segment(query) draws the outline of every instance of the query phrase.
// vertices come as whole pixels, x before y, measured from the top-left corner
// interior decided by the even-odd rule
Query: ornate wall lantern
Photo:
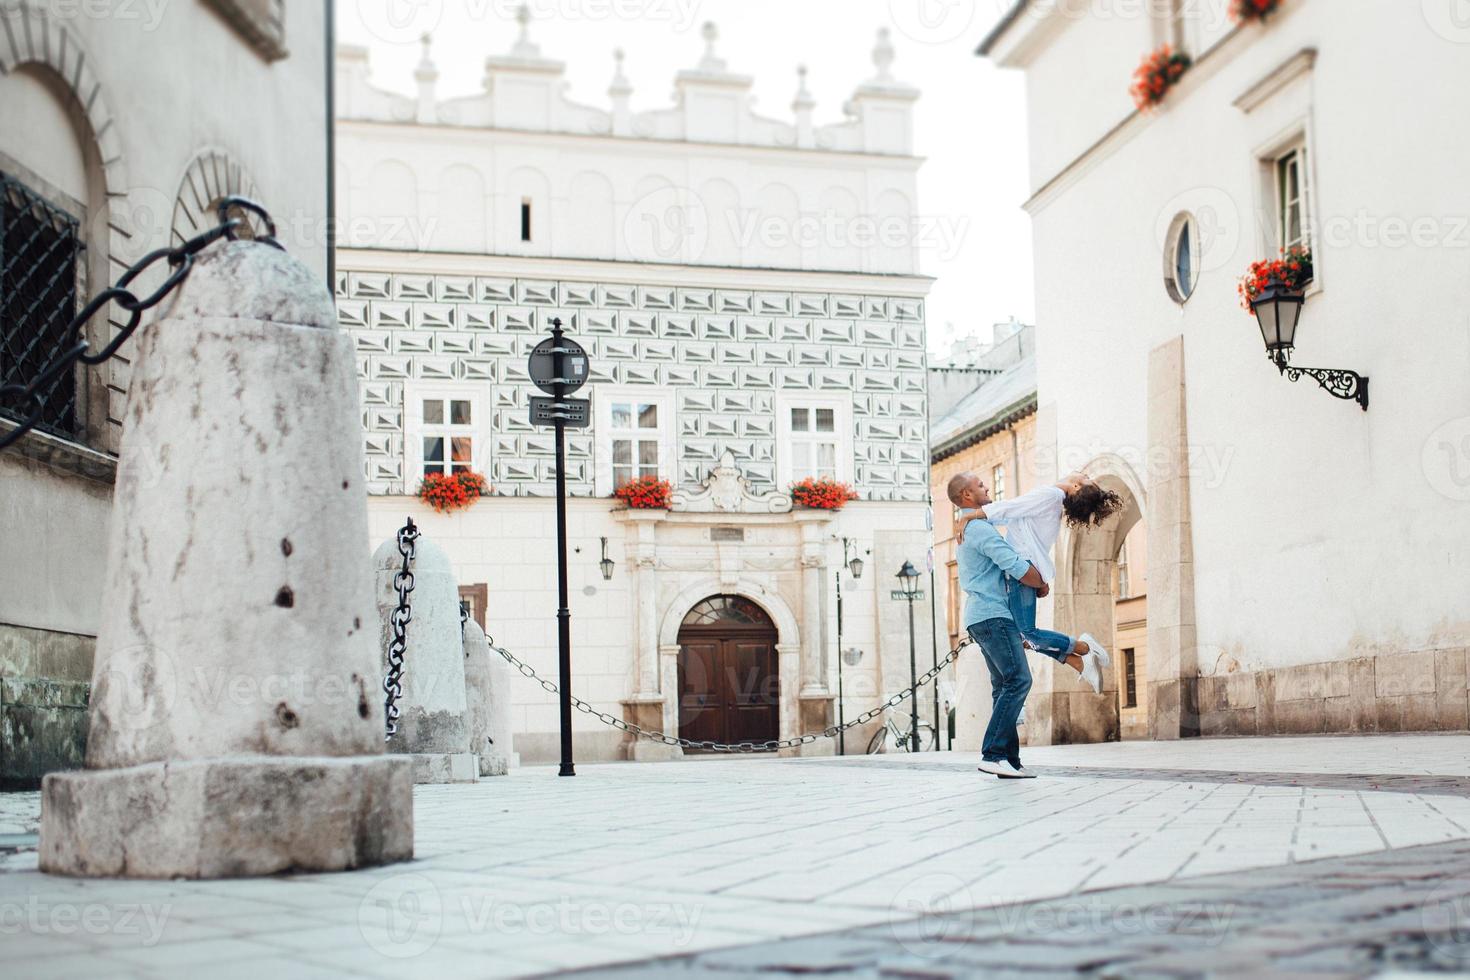
[[[1294,338],[1304,304],[1304,292],[1273,281],[1260,291],[1251,302],[1251,309],[1257,319],[1269,357],[1283,375],[1294,382],[1306,375],[1316,380],[1323,389],[1338,398],[1356,401],[1366,412],[1369,402],[1369,378],[1353,371],[1344,369],[1326,369],[1291,366],[1290,359],[1294,346]]]
[[[852,546],[851,539],[843,538],[842,540],[844,551],[844,562],[854,580],[860,579],[864,568],[864,560],[858,556],[858,549]],[[852,558],[848,558],[851,547]]]
[[[601,537],[601,558],[599,565],[603,579],[606,581],[610,581],[613,575],[615,564],[613,560],[608,557],[607,550],[607,537]]]

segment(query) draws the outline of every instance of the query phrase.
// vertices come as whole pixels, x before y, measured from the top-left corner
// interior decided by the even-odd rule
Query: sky
[[[842,121],[841,106],[857,85],[873,75],[872,51],[879,27],[890,27],[896,52],[893,74],[922,91],[915,115],[915,152],[926,160],[918,175],[922,273],[936,278],[928,304],[929,348],[935,354],[947,353],[952,340],[977,333],[988,340],[991,325],[1013,317],[1033,323],[1032,260],[1029,220],[1020,207],[1027,196],[1024,85],[1020,72],[1002,70],[973,52],[1012,0],[527,0],[533,16],[531,35],[545,56],[566,62],[570,99],[595,106],[606,106],[615,48],[624,48],[634,112],[669,106],[676,72],[693,66],[703,54],[702,24],[713,21],[719,29],[718,51],[732,71],[754,76],[755,111],[779,119],[790,119],[798,65],[807,65],[817,125]],[[370,48],[375,85],[411,94],[421,34],[431,32],[441,98],[480,91],[485,57],[508,51],[518,33],[514,14],[521,0],[338,0],[338,41]]]

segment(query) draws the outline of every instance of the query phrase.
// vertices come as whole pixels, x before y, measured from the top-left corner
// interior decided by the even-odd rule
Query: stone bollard
[[[43,871],[72,875],[203,878],[346,869],[412,858],[412,768],[383,752],[383,719],[370,579],[363,561],[367,527],[354,353],[323,283],[289,255],[264,243],[222,242],[202,253],[165,314],[139,331],[115,489],[101,625],[95,653],[85,770],[49,774],[43,781],[39,863]]]
[[[486,635],[476,622],[469,620],[464,624],[464,640],[466,693],[470,719],[471,743],[479,757],[479,775],[484,776],[506,775],[519,762],[512,751],[511,703],[510,699],[513,686],[519,674],[502,656],[491,649]]]
[[[475,782],[479,771],[471,749],[467,712],[465,666],[461,635],[457,581],[445,552],[420,534],[410,566],[415,584],[409,598],[412,617],[408,625],[397,733],[387,742],[387,752],[412,755],[415,783]],[[403,567],[396,536],[379,547],[374,556],[380,635],[379,701],[382,697],[381,677],[386,676],[388,644],[392,636],[391,617],[399,601],[393,578]]]

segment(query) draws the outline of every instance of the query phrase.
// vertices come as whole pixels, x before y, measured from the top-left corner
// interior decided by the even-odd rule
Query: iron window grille
[[[77,311],[78,275],[81,251],[78,219],[43,199],[12,175],[0,171],[0,384],[25,384],[41,372],[67,340],[67,330]],[[38,428],[66,436],[77,435],[77,378],[73,371],[62,371],[41,394],[43,407]],[[10,417],[23,418],[30,414],[32,403],[0,407]]]

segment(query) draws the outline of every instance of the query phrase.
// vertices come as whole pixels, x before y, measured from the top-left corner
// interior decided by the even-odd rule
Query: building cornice
[[[646,148],[657,148],[663,153],[670,147],[684,147],[692,154],[704,152],[724,158],[732,151],[746,151],[763,156],[776,156],[828,166],[836,159],[901,168],[916,172],[928,159],[923,156],[908,154],[889,154],[810,147],[788,147],[732,142],[700,141],[649,136],[630,137],[608,133],[573,133],[543,130],[351,118],[337,118],[336,126],[340,133],[354,129],[395,131],[393,138],[421,143],[426,132],[461,139],[484,147],[486,137],[492,135],[510,142],[532,143],[539,142],[578,144],[594,141],[602,143],[604,148],[637,152]]]
[[[1036,412],[1037,408],[1037,395],[1033,392],[985,420],[947,440],[931,450],[931,466],[978,444]]]
[[[1180,106],[1194,90],[1216,74],[1228,62],[1227,51],[1243,33],[1245,25],[1236,25],[1233,29],[1198,57],[1171,92],[1163,106],[1150,113],[1134,110],[1040,186],[1022,206],[1033,218],[1062,193],[1129,141],[1140,131],[1152,122],[1152,116],[1163,112],[1184,110]]]
[[[1318,51],[1314,48],[1307,47],[1297,52],[1254,84],[1233,101],[1234,107],[1245,113],[1250,113],[1298,78],[1314,70]]]
[[[339,249],[338,268],[344,271],[479,276],[500,276],[555,279],[582,279],[637,285],[655,283],[677,286],[706,286],[745,290],[869,293],[925,299],[935,279],[929,276],[872,274],[825,270],[792,270],[688,264],[658,264],[604,260],[343,247]]]

